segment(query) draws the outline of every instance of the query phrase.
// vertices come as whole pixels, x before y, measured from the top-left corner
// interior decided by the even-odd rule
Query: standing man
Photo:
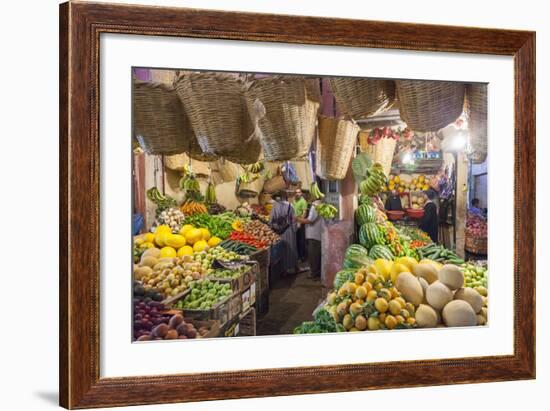
[[[301,221],[305,228],[305,235],[307,243],[307,247],[308,259],[310,267],[310,274],[309,278],[316,280],[320,280],[321,276],[321,239],[323,227],[323,218],[316,212],[316,207],[321,201],[317,200],[311,204],[309,213],[307,218],[302,218]]]
[[[298,264],[296,249],[296,221],[293,208],[288,199],[288,195],[285,189],[279,193],[279,199],[274,205],[271,212],[269,223],[270,227],[280,236],[282,251],[283,273],[284,276],[297,274],[300,272]]]
[[[434,189],[429,189],[426,193],[428,199],[424,206],[424,215],[420,221],[419,228],[428,234],[433,242],[436,243],[438,242],[438,221],[439,223],[437,206],[434,201],[436,196]]]
[[[301,189],[297,189],[292,203],[294,210],[295,217],[298,222],[306,217],[307,207],[308,206]],[[302,223],[297,225],[296,239],[298,256],[298,257],[301,262],[305,261],[306,257],[306,252],[305,229]]]

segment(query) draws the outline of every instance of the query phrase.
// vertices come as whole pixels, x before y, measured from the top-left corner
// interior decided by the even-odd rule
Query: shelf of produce
[[[232,290],[238,292],[242,292],[250,286],[250,284],[256,281],[256,277],[257,269],[254,268],[258,265],[257,261],[253,266],[249,266],[247,270],[241,273],[237,277],[229,278],[222,278],[214,276],[216,274],[206,277],[212,281],[216,281],[224,283],[230,283]]]

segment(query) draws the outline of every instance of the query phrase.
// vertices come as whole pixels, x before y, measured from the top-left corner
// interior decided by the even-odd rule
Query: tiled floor
[[[294,328],[303,322],[312,320],[312,315],[313,311],[326,296],[327,290],[323,288],[321,282],[307,278],[309,272],[305,272],[297,275],[279,279],[277,283],[273,284],[270,293],[269,306],[269,310],[263,317],[258,320],[257,329],[257,335],[269,335],[292,334]]]

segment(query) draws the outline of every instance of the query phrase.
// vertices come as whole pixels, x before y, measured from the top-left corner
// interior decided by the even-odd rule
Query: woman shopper
[[[281,240],[283,271],[284,275],[291,275],[299,272],[298,265],[298,259],[296,249],[296,234],[297,228],[295,218],[294,210],[288,199],[288,195],[285,189],[279,193],[279,199],[274,205],[271,212],[269,223],[270,227],[279,235]]]
[[[310,273],[309,278],[316,280],[320,280],[321,276],[321,240],[323,225],[323,218],[319,216],[316,210],[316,205],[318,205],[320,201],[316,200],[311,205],[309,212],[308,217],[300,220],[305,227],[305,234],[307,245],[307,251],[310,268]]]
[[[426,193],[428,200],[424,206],[424,215],[420,221],[419,228],[428,234],[433,242],[436,243],[438,242],[438,222],[439,222],[437,206],[434,201],[436,197],[436,193],[433,189],[429,189]]]

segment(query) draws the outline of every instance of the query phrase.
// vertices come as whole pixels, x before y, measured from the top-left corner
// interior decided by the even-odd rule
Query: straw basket
[[[253,181],[249,182],[241,182],[239,185],[238,183],[236,192],[239,197],[249,198],[258,196],[261,193],[264,183],[263,179],[260,176]]]
[[[422,132],[435,131],[447,126],[452,123],[462,114],[464,102],[464,91],[465,87],[463,83],[455,82],[408,80],[396,80],[397,97],[399,101],[399,107],[401,118],[406,122],[408,127],[416,131]]]
[[[468,115],[468,125],[470,136],[470,143],[472,147],[472,153],[470,157],[474,163],[481,163],[485,161],[487,154],[487,140],[488,136],[487,129],[487,85],[483,84],[470,84],[466,86],[466,111]]]
[[[133,85],[133,113],[135,134],[142,149],[149,154],[165,155],[181,153],[185,151],[189,140],[193,138],[192,130],[186,120],[177,95],[173,87],[160,83],[152,83],[134,80]]]
[[[352,78],[336,77],[330,79],[330,85],[338,105],[341,112],[356,119],[368,117],[388,109],[393,105],[395,98],[395,85],[393,80],[383,80],[359,78]]]
[[[301,187],[305,189],[309,189],[309,188],[314,181],[312,175],[311,166],[309,160],[296,160],[291,163],[295,169],[298,179],[301,183]]]
[[[485,255],[487,254],[487,237],[478,238],[470,237],[466,237],[465,242],[465,249],[469,252],[476,254]]]
[[[382,138],[375,145],[367,143],[368,133],[365,131],[360,133],[360,148],[362,152],[366,152],[373,161],[382,164],[386,176],[389,177],[391,171],[391,167],[397,142],[394,138]]]
[[[286,188],[286,183],[282,175],[278,174],[269,179],[265,181],[263,188],[263,191],[267,193],[272,194],[276,193],[285,188]]]
[[[185,167],[189,162],[189,157],[184,153],[179,154],[171,155],[165,157],[164,162],[165,167],[171,170],[178,171],[184,171]]]
[[[230,74],[186,72],[180,76],[176,84],[177,93],[183,105],[199,144],[204,153],[224,157],[232,161],[247,164],[258,161],[261,149],[259,143],[256,138],[251,138],[253,134],[253,128],[248,114],[243,96],[243,82],[238,78]]]
[[[265,160],[288,160],[306,155],[311,145],[316,125],[316,116],[320,103],[309,97],[306,91],[305,79],[296,77],[288,78],[275,77],[260,79],[249,82],[246,92],[248,109],[253,120],[263,148]]]
[[[333,118],[321,117],[319,123],[319,131],[317,153],[317,169],[320,176],[325,179],[334,180],[340,180],[344,178],[347,172],[349,165],[357,140],[357,135],[360,129],[356,122],[340,118]]]
[[[236,180],[240,173],[241,169],[239,165],[229,161],[225,159],[219,159],[211,164],[212,169],[219,173],[220,177],[223,182],[231,182]]]

